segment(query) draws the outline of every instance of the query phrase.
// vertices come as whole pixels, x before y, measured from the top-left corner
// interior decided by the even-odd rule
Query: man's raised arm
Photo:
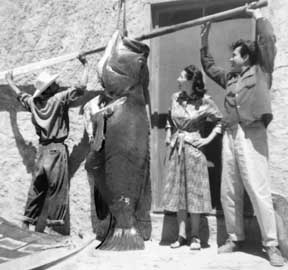
[[[215,62],[212,56],[209,51],[208,40],[208,38],[211,24],[210,22],[203,25],[201,31],[201,44],[202,44],[200,52],[201,59],[201,63],[204,70],[207,75],[224,89],[226,88],[226,74],[223,68],[216,66]]]
[[[271,23],[267,19],[262,16],[260,9],[255,9],[257,10],[247,8],[246,11],[249,14],[256,20],[256,40],[258,51],[258,64],[261,66],[262,70],[270,75],[270,80],[269,85],[271,88],[272,79],[272,75],[274,68],[274,62],[277,50],[275,45],[276,39]]]
[[[6,80],[8,84],[12,91],[13,90],[17,96],[21,94],[22,92],[15,83],[13,79],[13,76],[12,72],[8,72],[5,77]]]

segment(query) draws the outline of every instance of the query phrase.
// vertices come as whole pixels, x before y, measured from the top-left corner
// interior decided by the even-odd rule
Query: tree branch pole
[[[243,14],[246,9],[245,5],[236,8],[221,12],[210,15],[193,20],[171,26],[164,27],[154,30],[147,34],[146,34],[133,38],[139,41],[150,39],[172,33],[188,28],[206,23],[206,22],[211,21],[223,20],[238,15]],[[102,46],[95,49],[84,52],[76,52],[44,60],[1,72],[0,73],[0,80],[5,78],[5,74],[9,71],[12,71],[14,75],[18,75],[30,72],[50,66],[56,64],[72,60],[78,57],[80,53],[85,56],[101,52],[101,51],[105,50],[106,46]],[[255,9],[265,7],[268,5],[267,0],[262,0],[262,1],[250,3],[248,8]]]

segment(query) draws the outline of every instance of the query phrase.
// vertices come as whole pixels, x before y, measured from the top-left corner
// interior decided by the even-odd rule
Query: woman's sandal
[[[171,248],[178,248],[182,246],[187,244],[187,240],[183,237],[182,236],[178,236],[178,238],[175,242],[170,245]]]
[[[191,240],[190,249],[191,250],[199,250],[201,249],[201,245],[200,240],[198,237],[194,236],[193,236]]]

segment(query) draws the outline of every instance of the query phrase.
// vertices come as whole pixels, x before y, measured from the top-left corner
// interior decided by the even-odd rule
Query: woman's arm
[[[210,136],[204,137],[206,138],[201,138],[194,142],[193,141],[193,145],[197,147],[198,148],[200,148],[204,146],[209,144],[217,135],[221,133],[221,126],[220,128],[218,124],[213,128],[213,129],[209,135]]]
[[[171,141],[172,132],[171,117],[171,113],[169,110],[168,116],[166,121],[166,125],[165,128],[166,134],[165,143],[167,146],[170,145]]]

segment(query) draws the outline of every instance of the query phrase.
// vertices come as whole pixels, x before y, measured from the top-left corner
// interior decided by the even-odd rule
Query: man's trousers
[[[40,145],[39,149],[34,178],[30,187],[24,215],[24,221],[34,225],[36,225],[39,217],[45,212],[48,220],[50,220],[63,222],[68,208],[69,200],[69,186],[68,163],[68,153],[66,145],[62,143],[51,143],[47,145]]]
[[[261,121],[257,121],[246,127],[242,127],[238,124],[226,130],[223,138],[222,165],[221,201],[224,212],[227,232],[230,238],[234,241],[239,241],[244,240],[243,208],[244,188],[247,192],[252,203],[260,228],[264,246],[278,246],[276,223],[272,201],[268,163],[268,149],[266,129]]]

